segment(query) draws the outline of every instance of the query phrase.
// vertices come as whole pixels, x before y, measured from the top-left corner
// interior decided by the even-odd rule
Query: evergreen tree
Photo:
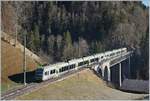
[[[58,47],[56,39],[55,39],[53,47],[53,51],[55,52],[53,55],[55,61],[58,61],[59,57],[58,59]]]
[[[33,41],[37,52],[39,51],[40,47],[40,41],[39,28],[36,24],[34,27],[34,37]]]
[[[30,40],[29,44],[28,44],[31,49],[31,51],[35,51],[36,49],[35,45],[34,44],[34,33],[32,31],[28,34],[30,34],[29,37],[30,35]]]
[[[73,49],[71,36],[69,31],[68,31],[64,33],[64,37],[63,44],[64,48],[63,46],[63,58],[62,56],[63,60],[70,59],[73,55]]]
[[[57,56],[57,61],[61,61],[61,58],[59,57],[62,57],[62,46],[63,48],[62,40],[62,36],[61,35],[57,35],[56,39],[57,45],[57,54],[56,58]]]

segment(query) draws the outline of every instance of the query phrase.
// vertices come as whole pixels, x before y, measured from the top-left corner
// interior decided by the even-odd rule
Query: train
[[[103,53],[100,53],[92,55],[79,58],[70,60],[65,62],[60,62],[53,64],[42,66],[36,69],[35,72],[35,80],[38,81],[43,81],[53,78],[55,78],[64,74],[71,71],[77,70],[84,67],[87,67],[94,64],[95,63],[97,63],[110,58],[115,57],[119,55],[123,54],[127,52],[127,48],[122,48],[118,49],[115,49],[111,51],[107,51]]]

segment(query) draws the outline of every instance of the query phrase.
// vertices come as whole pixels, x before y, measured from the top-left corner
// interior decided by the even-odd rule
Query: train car
[[[76,67],[74,63],[70,64],[72,63],[69,64],[69,62],[64,62],[66,63],[62,63],[62,64],[58,66],[58,76],[59,76],[68,72],[75,69]]]
[[[42,78],[43,82],[44,80],[48,80],[48,79],[56,77],[57,71],[55,66],[48,65],[50,66],[45,66],[43,69],[43,74]]]
[[[59,73],[58,68],[65,65],[69,65],[65,62],[61,62],[59,63],[45,66],[41,68],[37,68],[37,70],[35,72],[35,79],[39,81],[42,81],[47,80],[51,78],[57,77]]]
[[[77,65],[78,63],[77,68],[81,68],[87,66],[89,63],[89,59],[86,59],[84,56],[83,58],[79,58],[79,62],[78,60]]]
[[[49,71],[48,69],[53,69],[51,70],[55,69],[55,67],[51,68],[48,66],[43,66],[45,67],[38,68],[36,69],[35,74],[35,79],[38,81],[43,81],[50,78],[49,76],[50,74],[51,76],[51,72],[49,75]],[[52,76],[54,76],[53,74]]]
[[[94,55],[90,56],[89,57],[89,65],[91,65],[99,61],[99,58]]]
[[[84,66],[81,64],[83,62],[83,58],[78,58],[80,59],[74,59],[69,61],[69,63],[75,63],[76,69],[75,67],[76,70]]]
[[[78,68],[77,69],[78,63],[79,62],[83,60],[80,59],[73,59],[67,62],[70,64],[74,64],[75,66],[75,68],[73,69],[77,70]]]

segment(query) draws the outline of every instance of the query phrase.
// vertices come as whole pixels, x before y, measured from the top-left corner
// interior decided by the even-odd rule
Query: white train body
[[[35,79],[38,80],[43,81],[47,80],[51,78],[55,78],[56,77],[61,76],[61,75],[73,70],[78,70],[80,68],[86,67],[95,63],[97,63],[104,60],[114,57],[118,56],[119,55],[123,54],[127,52],[127,48],[120,48],[122,49],[117,49],[110,51],[109,51],[102,53],[97,54],[89,56],[76,59],[73,59],[67,62],[61,62],[54,64],[46,66],[44,66],[41,68],[37,68],[35,72]]]

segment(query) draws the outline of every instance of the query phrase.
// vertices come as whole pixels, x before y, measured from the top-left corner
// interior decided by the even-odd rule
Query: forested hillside
[[[71,1],[65,2],[33,2],[29,1],[21,2],[22,1],[14,2],[10,2],[2,1],[2,31],[6,32],[15,37],[21,42],[23,43],[23,38],[24,34],[27,34],[27,47],[32,51],[38,55],[45,58],[49,63],[60,61],[64,61],[68,59],[85,56],[91,54],[122,47],[126,47],[130,50],[134,50],[133,59],[133,68],[137,70],[136,72],[138,79],[148,79],[149,64],[148,59],[149,49],[148,51],[149,41],[149,24],[148,17],[149,19],[148,9],[139,1],[114,1],[106,2],[102,1],[92,2]]]

